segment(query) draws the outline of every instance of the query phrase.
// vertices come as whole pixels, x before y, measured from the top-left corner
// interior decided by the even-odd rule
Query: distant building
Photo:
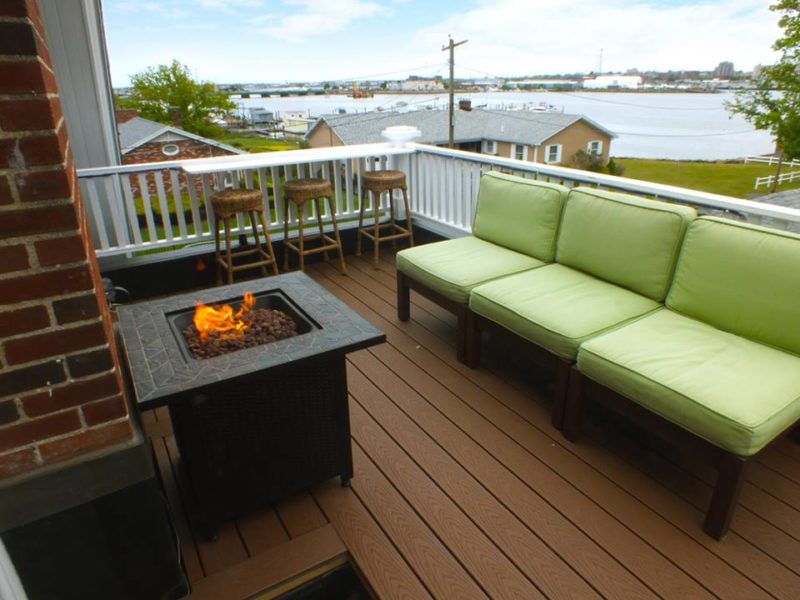
[[[271,125],[274,125],[277,120],[276,114],[272,111],[266,109],[262,107],[250,107],[248,110],[248,120],[250,124],[256,127],[267,127]]]
[[[401,82],[401,91],[426,92],[435,92],[445,90],[445,86],[441,77],[428,78],[424,78],[416,76],[409,76],[407,80]]]
[[[639,89],[642,85],[643,81],[641,76],[637,75],[603,75],[590,79],[585,79],[582,86],[587,89]]]
[[[530,80],[520,80],[509,82],[509,85],[513,86],[520,90],[543,89],[575,89],[581,87],[581,82],[576,80],[556,79],[534,79]]]
[[[604,160],[608,160],[613,133],[583,116],[557,113],[473,109],[455,112],[455,144],[458,149],[516,159],[549,164],[568,164],[578,150],[599,155]],[[417,142],[445,146],[448,142],[448,112],[441,110],[421,110],[402,113],[354,113],[343,115],[328,115],[320,117],[305,137],[312,148],[383,142],[381,131],[389,126],[403,125],[414,126],[423,133]]]
[[[734,75],[735,72],[733,63],[728,61],[723,61],[714,69],[713,74],[713,78],[724,79],[731,79]]]

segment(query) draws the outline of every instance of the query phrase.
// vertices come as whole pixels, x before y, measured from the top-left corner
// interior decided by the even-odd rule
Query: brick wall
[[[0,480],[129,440],[132,434],[113,342],[111,322],[102,291],[99,272],[87,231],[65,124],[41,22],[35,0],[4,0],[0,5]]]

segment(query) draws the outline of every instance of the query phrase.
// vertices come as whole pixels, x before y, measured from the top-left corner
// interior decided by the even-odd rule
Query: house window
[[[562,145],[558,144],[553,144],[546,147],[545,158],[545,163],[559,163],[561,160]]]
[[[593,154],[598,156],[602,154],[603,148],[603,142],[600,140],[595,140],[589,142],[587,147],[588,153]]]
[[[497,145],[496,141],[492,140],[484,140],[484,149],[483,151],[485,154],[494,155],[497,153]]]
[[[527,160],[527,146],[523,144],[512,144],[512,149],[511,157],[517,160]]]
[[[180,147],[176,144],[169,143],[162,146],[162,153],[167,156],[176,156],[180,151]]]

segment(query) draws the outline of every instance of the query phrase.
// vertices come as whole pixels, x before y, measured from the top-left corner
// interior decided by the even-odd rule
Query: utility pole
[[[469,40],[464,40],[454,44],[452,37],[448,36],[449,40],[448,45],[442,47],[442,51],[449,50],[449,66],[450,70],[449,79],[449,141],[448,148],[454,148],[454,48],[467,42]]]

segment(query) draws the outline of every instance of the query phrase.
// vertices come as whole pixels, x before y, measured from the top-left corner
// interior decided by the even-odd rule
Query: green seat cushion
[[[792,234],[717,218],[702,217],[690,226],[677,264],[674,282],[667,298],[667,306],[683,314],[700,320],[726,331],[800,355],[800,237]]]
[[[655,413],[718,446],[740,456],[752,456],[800,417],[800,358],[717,329],[664,308],[630,324],[587,341],[581,347],[577,362],[579,370],[591,379],[635,401]]]
[[[545,263],[537,259],[505,248],[472,236],[418,246],[400,251],[396,256],[397,269],[406,275],[447,298],[466,305],[472,288],[486,281],[525,270],[540,267]]]
[[[661,306],[655,301],[561,265],[551,264],[538,269],[509,276],[476,287],[470,296],[469,306],[476,313],[567,360],[574,360],[579,346],[587,338],[654,310]]]
[[[669,287],[682,240],[687,226],[697,215],[693,208],[616,193],[586,188],[575,188],[569,193],[558,237],[556,257],[557,262],[585,272],[658,301],[663,301]]]
[[[472,232],[475,237],[536,258],[545,262],[553,262],[557,232],[568,191],[566,187],[495,172],[488,172],[481,177]]]

